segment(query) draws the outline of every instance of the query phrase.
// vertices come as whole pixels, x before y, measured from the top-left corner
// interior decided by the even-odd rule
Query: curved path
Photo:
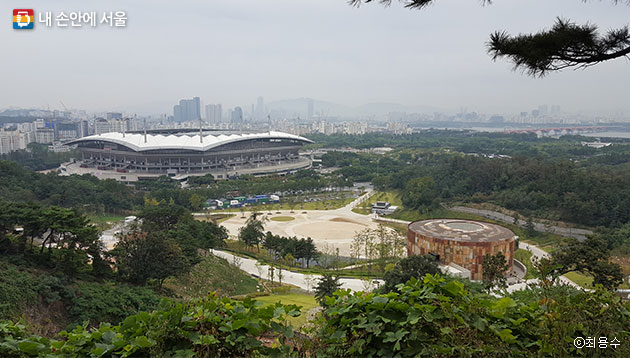
[[[235,255],[230,253],[218,250],[208,250],[214,255],[225,259],[231,263],[237,263],[240,269],[254,276],[269,280],[269,266],[263,264],[256,266],[257,261],[249,258],[239,257],[235,260]],[[291,271],[283,270],[282,282],[296,286],[308,291],[312,291],[320,278],[323,276],[319,275],[307,275],[300,273]],[[350,278],[340,278],[339,281],[344,289],[349,289],[353,291],[366,291],[372,289],[383,282],[380,280],[365,280]],[[275,268],[274,280],[278,281],[278,269]]]

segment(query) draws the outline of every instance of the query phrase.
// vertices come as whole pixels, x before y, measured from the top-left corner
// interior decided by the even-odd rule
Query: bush
[[[528,357],[551,356],[564,357],[580,355],[630,357],[630,346],[621,344],[615,351],[603,349],[577,350],[573,344],[573,339],[577,337],[615,337],[621,342],[626,342],[630,335],[630,311],[614,293],[598,290],[592,293],[580,291],[567,295],[568,291],[559,291],[564,295],[550,296],[548,292],[544,299],[532,298],[522,301],[508,297],[500,298],[468,292],[461,282],[427,274],[422,281],[413,279],[397,287],[397,292],[382,294],[342,291],[327,299],[322,328],[318,335],[317,349],[324,352],[327,357],[361,356],[366,357],[406,357],[419,356],[442,357]]]
[[[37,285],[34,278],[31,274],[18,270],[15,266],[0,262],[0,319],[14,318],[20,314],[25,305],[33,302],[37,302],[38,294]]]
[[[118,325],[102,324],[98,329],[88,330],[83,326],[79,326],[72,331],[59,333],[62,340],[50,340],[28,334],[24,325],[20,323],[0,322],[0,357],[96,357],[216,357],[291,356],[293,348],[285,342],[295,336],[292,327],[284,323],[287,316],[299,317],[299,306],[278,304],[261,307],[249,298],[241,302],[213,295],[204,300],[189,304],[166,303],[160,310],[150,313],[143,312],[128,317]],[[260,337],[271,337],[272,344],[262,344]]]
[[[148,311],[157,308],[160,301],[160,297],[156,295],[152,289],[144,287],[139,287],[116,283],[91,283],[85,282],[78,284],[73,298],[68,305],[71,320],[77,324],[82,324],[86,322],[91,326],[98,326],[99,322],[118,323],[130,315],[142,311]]]

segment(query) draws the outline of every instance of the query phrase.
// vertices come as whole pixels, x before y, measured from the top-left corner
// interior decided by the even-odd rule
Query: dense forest
[[[576,136],[564,136],[558,139],[548,137],[538,138],[534,133],[515,133],[511,134],[501,133],[477,132],[470,130],[443,130],[435,129],[407,135],[398,135],[383,133],[369,133],[362,135],[350,135],[336,134],[332,135],[310,134],[306,136],[315,142],[309,146],[315,148],[346,148],[367,149],[377,147],[382,147],[424,149],[447,149],[458,152],[469,153],[501,154],[505,155],[550,158],[574,158],[592,156],[611,151],[618,152],[619,147],[605,148],[601,150],[580,145],[582,141],[593,141],[593,138]],[[606,141],[621,144],[628,142],[624,139],[607,138]],[[630,148],[626,147],[624,153],[630,153]]]
[[[23,150],[13,151],[6,154],[0,155],[0,160],[6,160],[15,162],[29,169],[36,171],[54,169],[58,168],[61,163],[67,162],[72,158],[76,158],[77,153],[75,151],[56,153],[48,151],[48,146],[43,144],[33,143],[28,143],[28,150]]]
[[[602,149],[594,154],[589,154],[595,149],[583,147],[578,143],[557,142],[558,151],[552,145],[544,146],[535,156],[509,155],[514,153],[514,148],[507,146],[500,152],[495,152],[494,144],[491,152],[484,151],[488,146],[478,143],[474,153],[457,152],[442,147],[430,149],[401,149],[383,156],[365,153],[331,152],[323,156],[323,165],[340,168],[337,172],[352,181],[372,181],[378,188],[401,190],[404,206],[410,209],[424,209],[436,206],[443,202],[458,201],[490,202],[532,216],[575,223],[579,225],[616,227],[630,222],[630,145],[618,145]],[[549,158],[545,157],[554,152],[565,153]],[[540,145],[530,145],[534,148]]]
[[[27,202],[40,202],[51,205],[77,208],[86,212],[96,212],[121,213],[133,209],[134,204],[142,203],[142,195],[125,185],[112,180],[100,180],[90,175],[60,176],[55,173],[43,174],[26,169],[17,164],[6,161],[0,161],[0,196],[4,201]]]

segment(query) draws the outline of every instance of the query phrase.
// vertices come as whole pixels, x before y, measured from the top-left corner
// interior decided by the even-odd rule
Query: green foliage
[[[68,305],[68,311],[70,319],[77,324],[82,324],[86,322],[91,326],[98,326],[100,322],[116,323],[120,322],[128,316],[139,312],[153,309],[158,306],[160,299],[151,288],[144,287],[140,287],[117,283],[109,282],[102,283],[92,282],[80,282],[76,286],[72,293],[71,304]]]
[[[257,291],[258,283],[255,279],[242,271],[237,267],[228,263],[225,259],[220,258],[213,255],[209,255],[204,257],[187,273],[166,280],[164,286],[178,296],[190,300],[205,296],[211,291],[215,291],[218,295],[225,296],[231,296],[249,294]]]
[[[115,259],[115,265],[121,278],[130,282],[137,284],[145,284],[151,280],[156,280],[160,287],[165,279],[169,277],[178,275],[185,272],[189,269],[189,264],[180,247],[166,236],[165,232],[143,232],[136,229],[120,236],[115,248],[110,253]]]
[[[321,157],[324,165],[342,168],[335,172],[350,181],[372,181],[378,177],[378,188],[409,193],[402,196],[405,208],[410,210],[425,209],[439,203],[457,201],[490,202],[527,216],[572,222],[590,226],[620,226],[630,221],[630,171],[627,141],[599,150],[581,146],[582,137],[538,138],[533,135],[493,133],[477,133],[462,131],[427,131],[411,135],[368,134],[360,136],[337,135],[327,136],[311,134],[310,138],[325,146],[337,146],[362,148],[392,146],[398,149],[384,156],[372,154],[331,152]]]
[[[263,357],[267,356],[366,357],[566,357],[579,355],[589,357],[627,357],[630,353],[630,347],[624,344],[630,337],[630,310],[614,293],[600,290],[587,292],[561,286],[544,287],[517,292],[508,297],[499,298],[467,291],[462,282],[427,274],[422,280],[413,279],[397,286],[397,291],[380,294],[341,290],[326,298],[325,311],[314,327],[310,337],[299,337],[287,323],[288,318],[299,316],[299,306],[276,303],[264,305],[247,298],[241,302],[211,295],[206,299],[185,304],[164,302],[156,311],[129,316],[118,325],[102,324],[96,330],[80,326],[71,331],[60,333],[59,338],[49,339],[30,334],[24,324],[0,321],[0,355],[4,357],[54,357],[58,356],[89,357],[101,356],[116,357]],[[574,337],[616,337],[622,344],[617,348],[576,349],[572,341]],[[283,296],[273,296],[264,300],[271,303]]]
[[[246,222],[245,226],[241,227],[239,230],[239,239],[248,247],[259,246],[264,236],[264,229],[263,224],[257,217],[256,213],[252,213],[250,217]]]
[[[165,303],[159,310],[149,313],[143,312],[128,317],[118,325],[103,324],[98,329],[88,330],[82,325],[70,331],[60,333],[61,340],[42,338],[28,334],[25,326],[21,323],[0,322],[0,354],[4,357],[104,357],[221,357],[290,356],[293,348],[284,343],[295,336],[292,326],[284,324],[285,318],[300,315],[298,306],[277,304],[262,307],[250,298],[241,302],[211,295],[206,299],[188,304]],[[264,345],[259,338],[263,336],[272,337],[276,343],[272,345]]]
[[[586,273],[593,276],[593,284],[600,284],[609,289],[614,289],[620,285],[623,281],[623,274],[620,266],[609,261],[611,255],[608,242],[600,235],[595,235],[582,242],[575,240],[560,249],[553,252],[552,257],[553,264],[558,266],[557,271],[561,274],[574,271]]]
[[[340,291],[328,299],[317,347],[323,357],[343,357],[350,356],[373,357],[408,357],[419,356],[442,357],[503,357],[574,356],[580,354],[595,356],[621,356],[630,351],[628,347],[620,347],[614,352],[596,348],[591,352],[577,350],[572,343],[572,338],[580,336],[615,337],[622,342],[629,336],[630,313],[617,296],[600,290],[594,293],[574,292],[570,295],[558,295],[552,305],[546,304],[537,297],[528,297],[522,301],[511,297],[497,298],[468,292],[461,282],[428,275],[421,280],[412,279],[408,283],[399,285],[397,291],[384,294]],[[598,317],[595,323],[592,317]]]
[[[315,288],[315,296],[316,300],[320,305],[324,307],[328,304],[328,300],[337,290],[341,288],[341,284],[338,276],[334,276],[330,274],[324,274],[319,280]]]
[[[138,203],[141,198],[125,185],[112,180],[102,180],[90,175],[84,175],[60,176],[54,173],[42,174],[25,169],[14,163],[0,160],[0,197],[7,201],[20,202],[40,202],[45,205],[54,205],[64,207],[81,207],[83,211],[101,213],[105,211],[117,213],[130,210],[134,204]]]
[[[159,205],[145,205],[139,215],[142,220],[142,229],[145,231],[159,231],[166,232],[174,228],[180,222],[190,216],[189,212],[184,207],[171,203],[160,202]]]
[[[15,265],[10,265],[3,261],[0,261],[0,319],[14,318],[18,316],[27,305],[38,300],[38,292],[37,283],[33,275],[19,270]]]
[[[118,323],[127,316],[142,310],[147,310],[155,308],[159,302],[159,298],[150,288],[131,286],[122,283],[74,281],[70,280],[67,276],[50,274],[39,270],[27,270],[0,260],[0,319],[15,319],[25,312],[36,312],[34,320],[45,321],[53,315],[53,311],[58,311],[62,321],[53,322],[55,326],[62,328],[71,323],[78,324],[88,323],[93,326],[97,325],[101,322]]]
[[[284,237],[267,232],[264,237],[263,246],[267,250],[274,255],[276,259],[283,258],[291,264],[293,264],[294,259],[304,259],[307,269],[311,260],[316,258],[321,254],[317,251],[312,238],[301,239]]]
[[[381,289],[381,292],[389,292],[395,290],[397,285],[406,283],[408,281],[412,278],[420,279],[421,278],[428,274],[434,275],[440,273],[438,264],[435,258],[431,255],[413,255],[399,261],[392,270],[386,272],[384,276],[384,283]]]
[[[0,160],[5,160],[14,162],[34,171],[38,171],[58,168],[62,163],[67,162],[72,158],[76,156],[76,152],[70,152],[56,153],[48,151],[48,146],[43,144],[33,143],[29,143],[27,150],[12,151],[7,154],[0,155]]]
[[[332,176],[323,176],[312,170],[303,170],[291,175],[281,176],[253,177],[254,176],[242,176],[237,179],[216,181],[212,175],[197,177],[190,177],[189,182],[190,186],[201,185],[206,186],[206,193],[212,197],[221,197],[227,194],[236,191],[241,195],[252,195],[287,191],[310,190],[314,190],[328,187],[345,186],[344,181]]]
[[[225,242],[228,238],[228,234],[226,228],[208,221],[199,221],[195,220],[190,216],[182,221],[174,228],[167,234],[177,245],[181,247],[182,251],[191,264],[199,262],[198,252],[199,248],[205,250],[225,246]]]
[[[59,270],[70,276],[92,271],[92,267],[89,263],[90,258],[93,258],[93,262],[100,262],[102,249],[102,245],[99,239],[100,234],[97,228],[90,224],[88,218],[76,211],[56,206],[44,207],[37,204],[11,203],[0,201],[0,239],[12,237],[0,247],[0,251],[13,254],[32,255],[36,239],[38,240],[40,257]],[[18,226],[22,231],[12,234],[12,230]],[[47,256],[41,256],[45,251]]]
[[[409,208],[415,209],[431,207],[437,207],[439,203],[436,200],[438,194],[434,180],[430,177],[424,177],[420,178],[416,178],[411,180],[406,184],[402,194],[402,201],[405,206]]]
[[[502,252],[499,252],[494,255],[486,254],[482,263],[482,279],[485,287],[489,290],[493,287],[498,287],[503,288],[507,287],[507,283],[506,272],[511,268]]]

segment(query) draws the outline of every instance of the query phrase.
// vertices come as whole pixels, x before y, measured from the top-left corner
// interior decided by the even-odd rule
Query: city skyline
[[[32,1],[34,10],[125,10],[130,18],[125,29],[48,29],[41,26],[27,33],[14,31],[8,27],[0,29],[5,45],[23,56],[8,56],[0,71],[7,84],[0,92],[0,107],[59,108],[59,100],[70,107],[98,111],[114,109],[133,113],[154,115],[172,112],[172,105],[177,99],[199,96],[207,103],[222,103],[227,108],[255,104],[258,96],[264,97],[266,103],[295,98],[309,98],[355,107],[370,103],[398,103],[410,106],[430,106],[445,111],[457,111],[461,108],[489,113],[519,112],[545,103],[556,104],[571,112],[610,113],[630,112],[625,87],[630,77],[628,62],[622,59],[598,65],[585,71],[566,70],[537,80],[512,71],[511,64],[502,61],[492,62],[484,47],[490,32],[504,28],[512,33],[528,33],[550,26],[557,15],[581,23],[594,22],[604,30],[627,24],[626,7],[605,2],[546,1],[534,0],[527,3],[499,2],[483,7],[477,2],[448,3],[442,2],[422,11],[407,10],[397,3],[387,9],[377,6],[350,7],[343,0],[291,1],[214,1],[210,3],[190,0],[175,4],[164,1],[125,3],[121,1],[97,2],[87,6],[81,1],[60,1],[52,5],[42,1]],[[184,18],[189,20],[167,29],[161,24]],[[3,4],[0,9],[8,13],[12,4]],[[69,51],[55,51],[66,45]],[[182,55],[187,65],[181,66]]]

